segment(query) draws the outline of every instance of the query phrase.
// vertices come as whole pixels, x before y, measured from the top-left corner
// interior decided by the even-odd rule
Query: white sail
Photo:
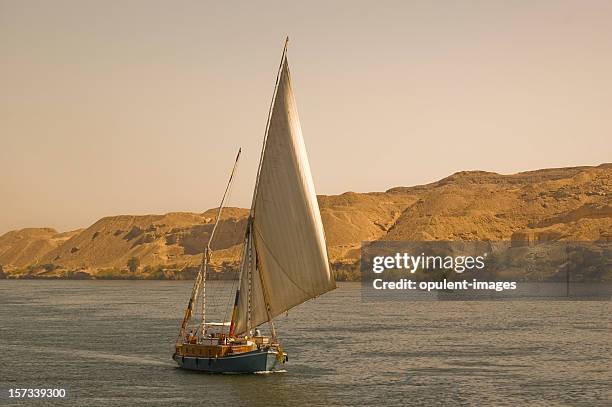
[[[335,283],[329,265],[323,227],[306,152],[291,84],[288,63],[284,54],[264,147],[252,213],[253,217],[251,230],[253,255],[257,255],[257,267],[251,267],[250,277],[243,273],[237,312],[235,333],[240,334],[308,300],[335,288]]]

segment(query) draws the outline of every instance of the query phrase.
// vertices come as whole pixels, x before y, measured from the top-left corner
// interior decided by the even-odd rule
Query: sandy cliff
[[[567,240],[612,241],[612,163],[595,167],[577,167],[539,170],[506,175],[480,171],[464,171],[427,185],[394,188],[385,192],[367,193],[346,193],[334,196],[320,196],[319,201],[332,263],[337,271],[354,264],[358,260],[361,241],[375,240],[512,240],[514,247],[542,241]],[[10,232],[0,237],[0,263],[8,276],[30,276],[111,277],[126,276],[158,278],[189,278],[200,261],[204,245],[210,235],[216,212],[212,209],[201,214],[189,213],[171,213],[163,215],[130,216],[124,215],[103,218],[84,230],[58,234],[54,229],[27,229]],[[214,243],[213,264],[217,270],[233,270],[237,264],[248,211],[240,208],[226,208],[223,214],[218,236]],[[137,259],[136,272],[130,272],[126,264],[133,258]]]

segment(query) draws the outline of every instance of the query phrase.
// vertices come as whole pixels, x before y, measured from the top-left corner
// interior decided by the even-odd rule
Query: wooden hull
[[[213,373],[245,373],[268,372],[281,369],[286,359],[286,354],[279,355],[277,349],[270,349],[266,350],[255,350],[248,352],[232,355],[208,358],[209,357],[182,356],[174,353],[173,358],[181,368],[191,370]]]

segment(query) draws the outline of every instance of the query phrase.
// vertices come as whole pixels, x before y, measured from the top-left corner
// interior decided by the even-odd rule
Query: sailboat
[[[289,358],[282,347],[273,319],[296,306],[336,288],[329,263],[324,232],[293,93],[287,57],[287,37],[283,50],[269,111],[254,191],[243,243],[238,282],[233,298],[230,321],[210,322],[206,320],[206,283],[211,257],[214,253],[211,245],[240,157],[239,151],[217,214],[217,218],[203,255],[202,260],[180,328],[173,357],[180,368],[215,373],[251,373],[281,370]],[[271,335],[263,335],[258,327],[267,323]]]

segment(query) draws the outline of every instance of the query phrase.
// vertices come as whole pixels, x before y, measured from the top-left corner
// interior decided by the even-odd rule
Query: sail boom
[[[252,201],[251,206],[251,215],[253,214],[258,188],[262,165],[264,157],[267,139],[274,106],[277,94],[278,87],[281,76],[282,71],[286,56],[289,38],[287,35],[285,42],[281,58],[280,64],[278,70],[272,98],[269,108],[264,135],[260,158],[259,162],[258,167]]]

